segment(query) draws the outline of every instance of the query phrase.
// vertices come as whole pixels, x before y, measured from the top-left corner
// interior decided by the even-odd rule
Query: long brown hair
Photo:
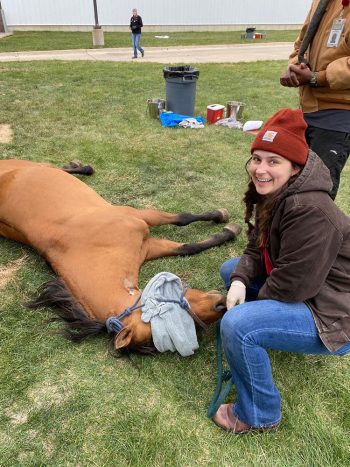
[[[254,184],[249,174],[248,167],[250,163],[251,159],[250,157],[245,166],[246,172],[248,173],[249,177],[248,187],[244,195],[243,200],[246,206],[244,220],[248,227],[247,230],[248,239],[251,235],[253,230],[255,229],[256,244],[258,247],[262,247],[264,242],[267,237],[269,228],[269,224],[275,203],[281,192],[295,181],[300,172],[292,176],[282,188],[276,192],[270,195],[261,195],[257,192]],[[302,170],[302,166],[292,163],[294,168]],[[254,218],[254,223],[252,222],[252,218]]]

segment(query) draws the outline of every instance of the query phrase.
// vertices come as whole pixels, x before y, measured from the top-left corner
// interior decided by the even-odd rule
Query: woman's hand
[[[227,299],[226,301],[228,310],[238,304],[241,304],[245,302],[246,294],[246,287],[243,282],[242,282],[238,280],[234,280],[231,285],[227,295]]]

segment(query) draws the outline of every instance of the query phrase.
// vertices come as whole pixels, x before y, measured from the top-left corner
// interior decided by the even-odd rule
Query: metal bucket
[[[165,109],[165,100],[159,98],[156,98],[152,99],[148,99],[147,102],[149,116],[152,118],[159,118],[159,113],[160,115],[161,111]]]
[[[226,107],[226,118],[233,118],[238,121],[242,118],[243,112],[245,105],[245,103],[236,101],[228,101]]]

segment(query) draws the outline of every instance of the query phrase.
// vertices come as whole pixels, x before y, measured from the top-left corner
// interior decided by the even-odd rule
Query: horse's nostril
[[[220,312],[226,312],[227,310],[226,304],[226,300],[224,300],[226,299],[222,300],[215,305],[215,311]]]

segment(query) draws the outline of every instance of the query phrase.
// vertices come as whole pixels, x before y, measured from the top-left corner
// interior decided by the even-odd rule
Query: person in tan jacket
[[[300,91],[300,105],[307,123],[306,138],[309,146],[323,161],[330,171],[333,183],[333,187],[330,192],[330,196],[334,199],[338,191],[341,172],[346,163],[350,150],[350,4],[350,0],[313,0],[310,10],[294,46],[294,50],[290,56],[289,66],[280,79],[281,86],[298,87]],[[306,50],[305,57],[301,57],[299,53],[303,42],[314,21],[315,13],[320,3],[325,3],[325,9],[311,41]]]

